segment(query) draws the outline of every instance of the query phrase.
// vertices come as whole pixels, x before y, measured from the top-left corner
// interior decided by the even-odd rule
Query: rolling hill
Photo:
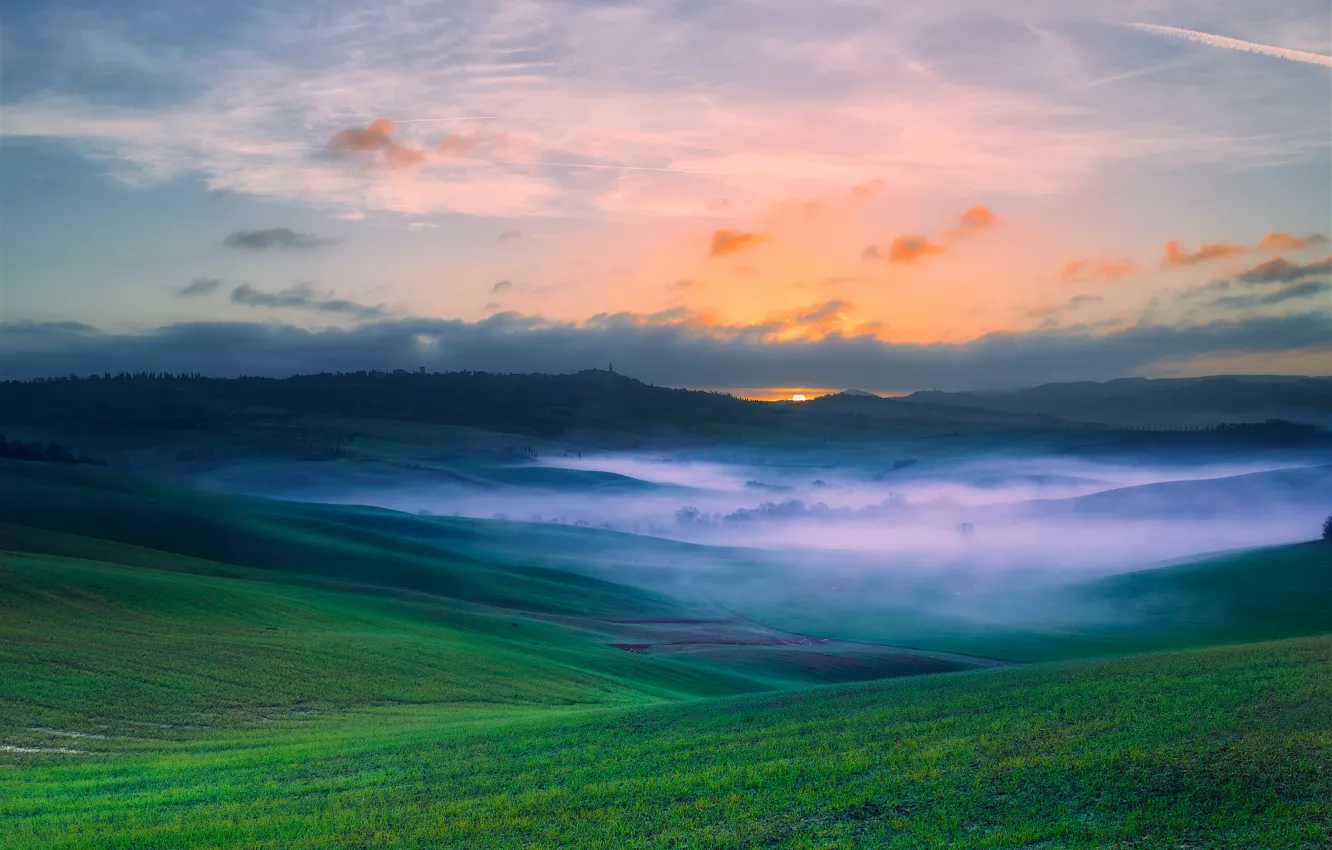
[[[1324,847],[1332,833],[1332,637],[1016,667],[947,652],[950,622],[927,618],[888,627],[920,639],[917,650],[817,638],[718,606],[706,581],[682,598],[655,586],[674,568],[703,558],[730,563],[714,580],[767,579],[785,588],[790,613],[810,613],[816,602],[776,564],[736,552],[589,529],[429,517],[208,494],[118,476],[101,469],[0,461],[0,845],[17,848],[630,847],[1062,847],[1111,846]],[[1057,603],[1095,613],[1069,628],[974,630],[955,641],[1047,658],[1328,632],[1330,545],[1314,544],[1202,560],[1063,588]],[[855,617],[822,623],[854,631]]]
[[[1258,422],[1274,418],[1325,425],[1332,424],[1332,377],[1246,376],[1213,376],[1198,378],[1161,379],[1127,378],[1103,382],[1056,383],[1011,390],[976,392],[921,391],[903,398],[908,403],[955,406],[1020,414],[1052,416],[1071,421],[1163,427],[1183,427],[1229,422]]]

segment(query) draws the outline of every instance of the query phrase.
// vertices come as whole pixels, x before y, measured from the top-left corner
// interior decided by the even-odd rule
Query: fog
[[[1157,463],[1102,462],[1057,456],[936,461],[905,458],[884,462],[827,455],[778,454],[758,462],[726,462],[713,455],[688,458],[657,454],[610,454],[545,458],[476,469],[467,482],[422,471],[405,471],[373,481],[327,478],[274,485],[268,476],[255,476],[227,487],[288,499],[372,505],[422,514],[472,517],[602,528],[712,546],[766,550],[825,571],[847,567],[903,573],[946,569],[1099,573],[1129,570],[1203,553],[1313,539],[1332,505],[1332,467],[1283,462]]]

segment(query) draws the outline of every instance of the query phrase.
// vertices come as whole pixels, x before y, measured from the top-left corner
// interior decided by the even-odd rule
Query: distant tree
[[[1322,527],[1322,538],[1328,541],[1332,541],[1332,515],[1329,515],[1324,521]]]
[[[686,524],[691,524],[698,521],[701,515],[701,511],[695,507],[691,506],[685,506],[675,512],[675,518],[677,523]]]

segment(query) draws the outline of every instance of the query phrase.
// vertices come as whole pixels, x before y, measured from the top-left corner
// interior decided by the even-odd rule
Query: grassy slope
[[[870,683],[673,705],[527,715],[441,714],[431,707],[381,709],[336,717],[295,719],[178,742],[92,738],[68,742],[85,753],[37,753],[0,762],[0,843],[12,848],[377,847],[715,847],[1038,848],[1135,847],[1322,848],[1332,839],[1332,637],[1296,641]]]
[[[809,647],[719,647],[640,656],[607,647],[607,623],[694,613],[691,605],[621,585],[480,558],[475,527],[374,511],[266,503],[150,487],[93,471],[9,465],[0,483],[0,609],[0,846],[27,847],[752,846],[845,847],[1326,846],[1332,831],[1332,638],[652,705],[666,701],[826,680],[827,667]],[[1256,592],[1253,566],[1226,569],[1238,610],[1270,619],[1306,587],[1275,579],[1293,566],[1266,569],[1273,596]],[[1217,568],[1191,566],[1171,572],[1182,591],[1214,590]],[[1160,581],[1127,576],[1124,599],[1159,599]],[[852,651],[839,665],[881,665]],[[619,625],[641,637],[664,623]],[[185,556],[144,547],[147,542],[191,552]]]
[[[121,479],[98,470],[67,469],[45,464],[11,464],[0,471],[0,734],[0,744],[24,745],[34,727],[85,729],[132,720],[195,726],[205,710],[227,722],[300,710],[329,710],[384,703],[587,705],[731,694],[813,683],[968,669],[973,661],[917,655],[880,647],[726,647],[722,654],[703,651],[707,645],[782,638],[752,623],[673,624],[725,612],[628,586],[490,556],[468,525],[374,510],[289,504],[202,494]],[[617,649],[615,642],[666,644],[697,641],[700,651],[644,654]]]
[[[1042,661],[1313,635],[1332,631],[1332,545],[1319,542],[1227,553],[1180,565],[1144,570],[1040,592],[1023,601],[1025,616],[996,607],[994,619],[985,619],[983,607],[973,619],[952,618],[911,609],[865,604],[860,599],[892,599],[891,592],[867,577],[862,588],[810,603],[819,589],[810,587],[810,597],[768,595],[750,605],[738,600],[722,600],[742,613],[784,629],[861,640],[981,655],[1017,661]]]
[[[370,704],[429,703],[459,705],[598,705],[754,691],[766,685],[725,670],[709,670],[620,651],[607,646],[602,635],[525,616],[523,612],[469,605],[420,595],[399,598],[113,565],[64,558],[0,553],[0,744],[25,746],[48,737],[31,730],[42,728],[124,732],[122,724],[148,722],[178,727],[225,725],[297,711],[331,711]]]
[[[892,575],[867,572],[837,576],[845,588],[830,595],[826,575],[788,567],[755,551],[718,549],[592,529],[447,518],[426,518],[375,509],[290,503],[203,493],[121,478],[102,471],[0,461],[0,519],[65,533],[110,540],[236,565],[277,571],[274,580],[334,581],[411,589],[473,603],[544,614],[601,617],[716,617],[717,605],[790,632],[1028,661],[1309,635],[1332,630],[1332,546],[1315,544],[1222,555],[1189,565],[1144,571],[1051,593],[1029,606],[1030,622],[1016,622],[1009,611],[965,620],[890,605],[899,594]],[[4,546],[5,527],[0,526],[0,547],[126,563],[121,555],[102,557],[100,547],[28,539],[20,545]],[[822,682],[818,673],[796,677]],[[671,590],[673,597],[643,588]]]

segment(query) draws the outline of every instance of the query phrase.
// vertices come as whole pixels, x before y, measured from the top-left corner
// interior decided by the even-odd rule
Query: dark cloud
[[[710,245],[709,256],[716,257],[728,255],[744,249],[751,248],[766,241],[770,238],[768,234],[760,233],[753,233],[728,229],[721,229],[714,232]]]
[[[1224,297],[1214,300],[1210,305],[1217,307],[1233,309],[1250,308],[1275,305],[1292,300],[1308,298],[1332,291],[1332,284],[1319,281],[1308,281],[1303,283],[1293,284],[1274,291]]]
[[[499,234],[497,241],[504,242],[521,238],[523,234],[517,230],[505,230]]]
[[[510,290],[513,288],[513,283],[508,280],[502,280],[493,284],[491,288],[492,293],[498,293]]]
[[[218,278],[202,277],[198,277],[177,292],[178,296],[185,297],[205,296],[211,294],[217,290],[223,282]]]
[[[1286,260],[1281,256],[1258,265],[1237,275],[1235,280],[1250,284],[1290,283],[1317,276],[1324,276],[1332,273],[1332,255],[1303,264]]]
[[[370,306],[335,297],[328,293],[317,292],[309,283],[301,283],[276,292],[264,292],[246,284],[240,285],[233,290],[230,297],[231,303],[260,308],[292,308],[344,314],[360,318],[381,318],[387,313],[382,305]]]
[[[228,247],[254,251],[283,250],[310,250],[337,244],[338,240],[326,238],[283,227],[270,229],[237,231],[228,235],[222,242]]]
[[[629,375],[660,385],[706,387],[763,386],[854,386],[957,389],[1029,385],[1052,381],[1099,380],[1134,374],[1159,374],[1177,364],[1208,356],[1332,349],[1332,316],[1316,312],[1276,317],[1258,317],[1185,326],[1137,325],[1110,330],[1054,329],[1025,333],[994,333],[966,343],[889,343],[868,335],[832,335],[781,341],[693,324],[679,312],[656,318],[627,313],[602,316],[594,323],[576,324],[503,313],[475,322],[432,319],[400,319],[322,330],[261,323],[205,323],[176,325],[141,334],[111,335],[62,326],[28,326],[19,334],[0,324],[0,377],[14,378],[108,371],[196,371],[211,375],[275,375],[378,368],[481,369],[505,372],[571,372],[611,359]]]
[[[1321,234],[1314,233],[1298,236],[1283,232],[1268,232],[1258,244],[1258,250],[1275,252],[1282,251],[1300,251],[1316,246],[1328,244],[1328,237]]]
[[[1086,304],[1095,303],[1103,301],[1101,296],[1090,294],[1081,294],[1072,297],[1060,305],[1034,308],[1028,310],[1027,315],[1038,318],[1051,317],[1074,310]],[[1052,317],[1047,320],[1053,321]]]
[[[1189,252],[1182,249],[1178,240],[1172,240],[1165,243],[1163,251],[1165,265],[1170,266],[1190,265],[1222,258],[1237,256],[1243,253],[1243,247],[1235,243],[1229,242],[1208,243],[1203,245],[1195,252]]]
[[[390,119],[382,118],[374,121],[365,128],[354,127],[345,129],[335,134],[328,143],[328,154],[334,158],[358,160],[365,167],[395,170],[407,169],[425,161],[425,151],[399,142],[393,138],[397,125]]]

